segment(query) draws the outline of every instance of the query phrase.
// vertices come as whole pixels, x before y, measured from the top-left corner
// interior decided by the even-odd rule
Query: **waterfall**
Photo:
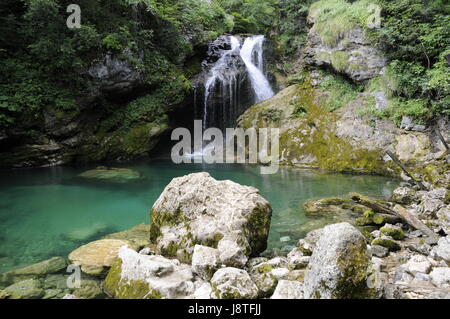
[[[204,131],[210,127],[217,127],[223,130],[235,126],[237,118],[250,106],[258,102],[271,98],[274,94],[270,84],[264,73],[264,42],[266,38],[262,35],[247,37],[242,43],[236,36],[223,36],[211,43],[208,52],[208,58],[204,62],[205,71],[202,81],[204,88],[202,115],[195,118],[202,118]],[[193,156],[202,156],[205,150],[186,155]],[[195,110],[198,99],[196,87],[194,96]]]
[[[251,37],[245,39],[244,43],[240,51],[240,55],[244,62],[246,66],[249,73],[253,89],[255,91],[256,97],[255,102],[259,102],[271,98],[274,94],[269,82],[263,73],[264,71],[263,46],[264,36],[260,35]]]

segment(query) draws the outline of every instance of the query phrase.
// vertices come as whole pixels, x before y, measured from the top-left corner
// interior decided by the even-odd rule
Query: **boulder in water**
[[[14,284],[4,289],[8,295],[10,299],[36,299],[40,298],[44,295],[44,291],[39,280],[35,279],[29,279]]]
[[[235,243],[246,256],[256,256],[266,249],[272,211],[269,202],[261,196],[256,188],[240,185],[231,181],[217,181],[207,173],[197,173],[173,179],[156,202],[151,211],[150,241],[156,245],[157,253],[167,256],[177,256],[180,260],[187,261],[191,259],[194,245],[198,244],[215,248],[219,246],[222,239],[229,240],[232,233],[241,233]]]

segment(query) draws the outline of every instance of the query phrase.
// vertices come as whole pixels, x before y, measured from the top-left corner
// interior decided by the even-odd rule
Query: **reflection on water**
[[[227,179],[246,185],[257,187],[265,198],[271,202],[274,211],[269,242],[270,248],[292,245],[306,233],[307,225],[315,222],[307,218],[302,211],[302,203],[306,200],[343,195],[351,191],[359,192],[376,197],[387,197],[397,185],[397,181],[382,177],[329,174],[305,170],[282,169],[275,175],[259,175],[259,167],[238,165],[175,164],[168,162],[152,162],[121,166],[131,168],[140,172],[144,179],[123,184],[102,182],[98,183],[82,181],[75,176],[89,168],[76,168],[62,167],[0,171],[0,272],[36,262],[55,256],[66,256],[69,252],[82,244],[99,238],[108,233],[124,230],[137,224],[149,222],[149,210],[169,182],[174,178],[194,172],[207,171],[215,178],[220,180]],[[291,240],[281,242],[280,239],[286,240],[287,235]]]

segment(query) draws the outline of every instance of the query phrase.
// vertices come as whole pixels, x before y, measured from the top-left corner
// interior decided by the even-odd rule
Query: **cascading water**
[[[203,128],[205,129],[212,126],[222,128],[233,127],[237,118],[252,104],[265,100],[273,96],[274,93],[269,82],[264,73],[264,51],[263,44],[266,38],[262,35],[247,37],[242,45],[238,38],[234,36],[223,37],[218,39],[219,44],[215,44],[214,50],[210,50],[215,54],[219,53],[220,57],[217,61],[213,63],[204,81],[203,116]],[[225,49],[223,41],[228,42]]]
[[[210,45],[209,52],[212,61],[205,61],[205,66],[209,66],[209,70],[203,79],[204,87],[202,118],[204,130],[210,127],[217,127],[222,129],[234,127],[237,119],[248,107],[258,102],[271,98],[274,94],[270,84],[264,73],[264,48],[263,44],[266,38],[262,35],[247,37],[243,42],[242,47],[240,40],[234,36],[222,36]],[[205,152],[204,148],[201,152],[195,152],[192,156],[200,156]],[[198,101],[196,95],[193,100]]]
[[[242,47],[240,51],[240,55],[244,62],[246,66],[251,80],[252,86],[255,92],[256,98],[255,102],[259,102],[271,98],[274,94],[269,82],[263,72],[264,72],[263,46],[264,36],[260,35],[261,36],[257,36],[246,38]]]

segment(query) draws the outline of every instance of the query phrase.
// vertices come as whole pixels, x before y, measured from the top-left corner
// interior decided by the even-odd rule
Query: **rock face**
[[[128,59],[136,59],[142,63],[143,55],[134,54],[130,49],[125,49],[122,54],[128,58],[122,59],[109,53],[105,55],[101,61],[91,66],[87,72],[96,84],[100,90],[108,92],[121,93],[125,93],[142,84],[143,75],[139,70],[130,63]]]
[[[305,286],[304,293],[306,299],[332,299],[355,298],[367,298],[371,297],[371,291],[367,286],[368,270],[370,263],[369,256],[365,239],[359,231],[348,223],[342,223],[338,224],[330,225],[324,228],[321,236],[317,243],[311,258],[305,278]]]
[[[382,70],[387,63],[387,59],[383,57],[382,52],[372,45],[365,34],[363,29],[358,27],[346,32],[335,46],[331,47],[324,45],[321,40],[320,35],[315,32],[314,27],[309,30],[307,47],[305,51],[306,59],[308,63],[320,66],[325,65],[331,66],[337,71],[345,74],[355,81],[361,82],[372,78],[380,74]]]
[[[195,293],[194,276],[189,265],[181,264],[176,260],[170,260],[158,255],[147,256],[139,254],[133,250],[123,246],[119,251],[117,259],[106,277],[104,287],[106,292],[111,296],[118,299],[176,299],[185,298]]]
[[[181,260],[186,261],[191,259],[194,245],[198,244],[215,248],[219,246],[222,239],[229,240],[229,235],[235,232],[240,233],[235,243],[246,256],[254,256],[266,249],[272,211],[269,202],[262,197],[256,188],[243,186],[230,181],[217,181],[207,173],[197,173],[173,179],[155,203],[151,211],[151,219],[150,240],[156,245],[157,253],[167,256],[176,256]]]
[[[92,242],[80,247],[69,254],[69,259],[73,264],[81,266],[81,270],[85,273],[91,275],[102,275],[107,268],[111,267],[118,253],[120,247],[127,246],[135,248],[130,242],[122,240],[112,239],[104,239]]]
[[[248,273],[245,270],[229,267],[218,270],[214,275],[211,281],[213,292],[219,299],[255,299],[258,295],[258,288],[252,280]]]

